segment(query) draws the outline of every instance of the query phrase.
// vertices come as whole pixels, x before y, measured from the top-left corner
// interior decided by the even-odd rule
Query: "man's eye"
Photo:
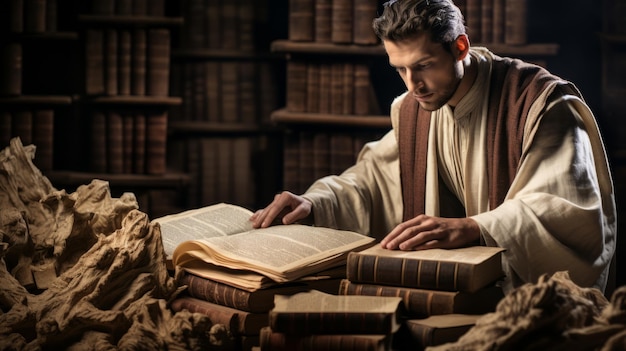
[[[406,72],[406,68],[402,67],[396,67],[396,71],[400,74],[404,74]]]

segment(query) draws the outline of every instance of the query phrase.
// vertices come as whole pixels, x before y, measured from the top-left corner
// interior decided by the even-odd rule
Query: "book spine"
[[[222,35],[221,47],[222,49],[231,50],[238,50],[240,45],[239,42],[239,26],[238,7],[241,6],[240,1],[227,0],[222,3],[221,9],[222,17],[221,37]]]
[[[315,13],[314,0],[289,0],[288,27],[288,39],[292,41],[314,41],[315,37],[315,22],[314,15]]]
[[[504,43],[505,19],[505,6],[506,0],[493,0],[494,4],[493,5],[493,43]]]
[[[42,171],[53,170],[54,144],[54,110],[50,109],[41,109],[34,112],[33,135],[32,137],[33,143],[36,147],[36,157],[34,160],[35,165]]]
[[[122,114],[123,128],[122,143],[123,153],[123,173],[129,174],[133,173],[133,169],[134,151],[134,142],[133,137],[135,133],[134,128],[134,118],[133,114],[127,113]]]
[[[131,73],[131,95],[142,96],[146,94],[146,65],[147,43],[147,34],[145,29],[134,29],[132,33],[132,40]]]
[[[365,312],[363,313],[356,312],[350,313],[317,312],[301,313],[277,313],[272,310],[269,313],[269,326],[273,331],[288,334],[380,334],[382,329],[390,333],[395,316],[394,314]]]
[[[105,90],[104,77],[105,76],[104,61],[104,34],[103,30],[97,29],[87,29],[85,33],[85,93],[88,95],[97,95],[104,94]]]
[[[494,17],[493,19],[494,0],[481,0],[481,38],[483,43],[493,43],[493,27]]]
[[[164,16],[165,14],[165,0],[150,0],[149,5],[147,8],[147,14],[150,16]]]
[[[105,64],[105,93],[111,96],[118,95],[118,32],[114,29],[108,29],[105,33],[105,50],[104,54]]]
[[[306,94],[306,112],[315,113],[319,112],[320,102],[320,64],[315,62],[307,63],[307,68],[306,87],[307,91]]]
[[[284,133],[283,160],[284,158],[283,167],[283,187],[287,190],[295,193],[299,193],[300,154],[299,149],[299,134],[293,130],[289,130]]]
[[[200,174],[200,191],[202,203],[212,203],[216,202],[217,196],[217,180],[219,176],[219,171],[217,163],[217,141],[213,138],[203,138],[199,140],[200,156],[200,164],[199,168]],[[198,281],[199,284],[202,281]]]
[[[314,40],[317,42],[324,42],[326,43],[331,42],[331,28],[332,6],[332,0],[316,0],[315,3],[314,25],[315,31]]]
[[[512,45],[521,45],[526,44],[527,38],[527,0],[507,0],[505,8],[505,29],[504,38],[505,44]]]
[[[299,159],[300,163],[299,176],[299,183],[298,192],[303,193],[315,180],[313,177],[315,171],[314,169],[313,144],[314,132],[309,130],[301,130],[299,138]]]
[[[342,86],[342,114],[346,115],[350,115],[354,114],[355,96],[355,64],[347,62],[343,64],[342,75],[343,79]]]
[[[291,112],[305,112],[307,104],[306,102],[307,84],[306,80],[307,74],[307,64],[302,62],[294,61],[287,61],[287,94],[286,99],[287,109]]]
[[[240,121],[239,114],[240,109],[239,100],[239,62],[221,62],[221,96],[222,114],[221,118],[222,122],[232,123],[236,123]]]
[[[332,174],[339,175],[346,169],[354,164],[353,139],[352,135],[344,132],[337,132],[330,135],[330,173]]]
[[[481,14],[482,10],[481,3],[482,0],[467,0],[466,3],[466,16],[465,16],[467,27],[469,37],[472,42],[477,43],[481,43],[482,41],[481,31],[482,27],[481,22]]]
[[[332,114],[343,114],[343,78],[343,64],[339,62],[335,62],[330,64],[331,75],[330,96],[330,110]]]
[[[353,42],[353,24],[354,20],[353,15],[353,0],[332,0],[331,25],[331,40],[333,43],[344,44],[348,44]]]
[[[119,35],[119,47],[118,76],[117,80],[118,84],[118,94],[121,95],[127,96],[131,94],[131,76],[132,54],[131,50],[132,40],[131,32],[127,30],[120,30]]]
[[[366,45],[372,45],[377,43],[378,39],[373,30],[372,25],[372,19],[376,17],[377,9],[377,0],[354,0],[354,15],[353,20],[354,24],[353,41],[355,44]]]
[[[167,121],[168,115],[166,111],[161,112],[155,112],[151,113],[146,116],[146,174],[161,175],[166,172],[166,158],[167,136]]]
[[[0,111],[0,147],[4,148],[9,145],[12,137],[12,116],[11,112],[7,111]]]
[[[24,32],[24,0],[6,0],[1,3],[0,7],[2,14],[2,24],[0,24],[10,32],[15,33],[20,33]]]
[[[205,12],[203,13],[205,20],[205,24],[203,29],[206,28],[204,32],[206,35],[206,45],[208,48],[217,49],[222,47],[222,40],[221,29],[223,25],[223,18],[221,15],[221,10],[222,2],[227,0],[214,0],[208,2],[205,7]],[[187,16],[184,18],[188,18]]]
[[[354,105],[353,110],[355,115],[366,115],[370,113],[370,75],[369,66],[365,64],[355,64],[354,69]]]
[[[18,43],[7,43],[2,46],[2,51],[0,54],[0,71],[2,77],[0,81],[0,95],[9,95],[16,96],[21,94],[22,90],[22,45]]]
[[[133,125],[134,134],[133,145],[134,152],[133,169],[133,173],[138,174],[145,174],[146,154],[146,116],[142,113],[138,113],[133,116],[134,127]]]
[[[207,117],[208,121],[220,121],[222,114],[222,93],[221,86],[222,86],[220,73],[222,64],[219,62],[206,62],[205,65],[205,89],[207,93],[206,97],[207,111]]]
[[[169,92],[169,79],[170,57],[170,30],[157,28],[155,29],[148,29],[147,38],[146,73],[147,85],[146,94],[152,96],[168,96]]]
[[[107,141],[107,119],[105,113],[98,111],[92,113],[90,124],[90,132],[91,136],[90,141],[90,167],[93,172],[99,173],[103,173],[107,172],[107,162],[108,158]]]
[[[330,174],[330,138],[328,133],[320,131],[315,133],[313,141],[313,175],[314,179],[318,179]]]
[[[205,91],[206,86],[205,79],[205,66],[201,63],[191,63],[191,69],[194,73],[190,77],[192,84],[192,111],[191,120],[207,120],[205,105],[205,98],[207,94],[207,91]]]
[[[256,63],[252,62],[240,62],[239,65],[238,79],[239,85],[239,121],[247,125],[256,125],[258,120],[257,111],[259,111],[258,104],[256,97],[256,78],[258,75],[258,71]]]
[[[347,259],[346,278],[353,282],[392,285],[415,288],[454,291],[469,291],[472,266],[455,262],[447,262],[389,257],[362,255],[355,253],[350,253]]]
[[[107,157],[108,155],[107,163],[108,167],[107,172],[115,174],[119,174],[123,173],[123,159],[124,155],[123,144],[123,119],[120,113],[116,111],[110,111],[107,115],[107,126],[106,137]]]
[[[239,6],[237,16],[237,20],[232,24],[238,23],[238,38],[239,50],[244,51],[252,51],[256,48],[255,41],[255,6],[256,2],[244,0]]]
[[[370,335],[348,334],[339,334],[335,335],[331,334],[319,335],[290,335],[286,333],[281,333],[273,331],[268,326],[260,329],[260,337],[259,342],[261,350],[288,351],[296,350],[303,351],[316,351],[320,350],[331,351],[366,351],[390,350],[390,343],[385,336],[375,337]]]

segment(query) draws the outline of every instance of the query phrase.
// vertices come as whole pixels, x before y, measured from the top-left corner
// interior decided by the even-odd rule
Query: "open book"
[[[160,224],[165,251],[173,266],[178,266],[196,275],[252,291],[279,283],[290,282],[345,264],[348,252],[362,250],[372,245],[375,239],[354,232],[296,224],[272,226],[268,228],[254,229],[249,219],[253,212],[241,207],[222,203],[159,218],[154,220]]]

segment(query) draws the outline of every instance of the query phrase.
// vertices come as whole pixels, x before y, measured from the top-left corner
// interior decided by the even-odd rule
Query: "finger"
[[[426,248],[440,247],[440,244],[443,238],[443,233],[436,231],[420,231],[420,232],[404,241],[398,245],[400,250],[414,250]]]

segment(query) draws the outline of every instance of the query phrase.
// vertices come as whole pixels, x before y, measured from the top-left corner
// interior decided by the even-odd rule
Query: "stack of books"
[[[391,350],[393,333],[398,332],[403,319],[403,308],[402,299],[398,297],[390,297],[329,294],[314,290],[289,296],[276,295],[274,308],[269,312],[269,325],[261,329],[259,350],[312,351],[316,350],[339,351],[376,350]]]
[[[249,350],[259,343],[260,328],[269,325],[269,312],[274,306],[274,296],[279,295],[287,296],[312,289],[337,295],[339,285],[346,272],[346,259],[350,252],[370,247],[375,239],[357,233],[297,224],[276,226],[262,229],[253,229],[249,220],[252,212],[242,207],[228,204],[217,204],[155,219],[161,230],[164,248],[171,269],[176,268],[176,280],[179,285],[186,288],[170,305],[174,312],[185,310],[207,314],[213,324],[221,324],[227,327],[238,350]]]
[[[346,265],[346,277],[340,284],[339,295],[393,296],[402,298],[406,312],[406,319],[397,333],[393,336],[394,350],[422,348],[455,341],[475,324],[476,320],[484,314],[495,311],[496,304],[503,298],[503,293],[497,282],[504,276],[501,261],[502,248],[478,246],[447,250],[443,249],[435,249],[416,251],[386,250],[377,245],[367,249],[349,254]]]

